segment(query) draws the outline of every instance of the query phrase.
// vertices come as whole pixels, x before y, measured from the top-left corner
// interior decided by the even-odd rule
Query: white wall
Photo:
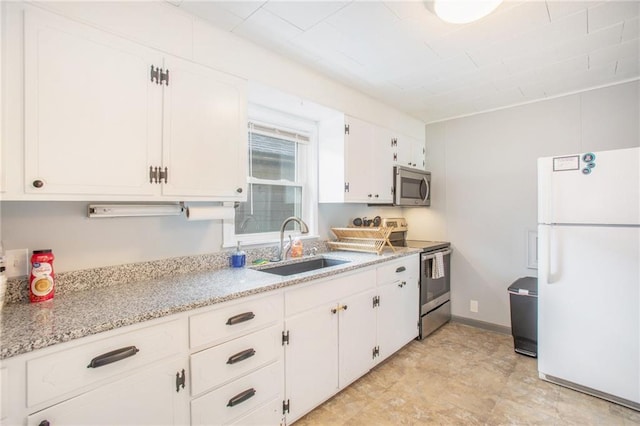
[[[414,137],[424,137],[424,124],[359,92],[330,80],[310,69],[294,63],[269,50],[259,47],[183,13],[180,9],[162,1],[158,2],[41,2],[40,6],[169,53],[202,63],[212,67],[346,113],[397,130]],[[88,219],[85,212],[88,202],[2,202],[0,209],[1,224],[0,235],[6,249],[29,248],[52,248],[56,256],[56,268],[58,272],[181,256],[194,255],[219,251],[222,243],[222,226],[220,222],[187,222],[181,217],[147,218]],[[23,2],[0,2],[4,17],[2,29],[3,112],[2,116],[3,158],[7,167],[16,167],[23,161],[21,145],[23,126],[21,36]],[[330,226],[347,226],[350,217],[378,214],[365,205],[347,206],[328,205],[319,207],[321,237],[330,237]],[[20,188],[23,182],[13,181],[6,184]]]
[[[410,228],[410,237],[416,239],[450,240],[454,249],[452,260],[452,307],[454,315],[504,326],[510,326],[509,302],[506,287],[520,276],[536,276],[536,270],[527,268],[527,231],[537,229],[537,178],[536,161],[539,157],[640,146],[640,85],[637,81],[523,106],[432,124],[426,126],[428,168],[433,172],[433,200],[431,209],[404,209]],[[479,313],[471,313],[468,307],[471,299],[479,301]]]

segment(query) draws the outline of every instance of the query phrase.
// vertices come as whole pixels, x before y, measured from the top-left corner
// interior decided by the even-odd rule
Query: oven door
[[[436,308],[450,299],[450,257],[452,251],[449,249],[443,252],[444,276],[437,278],[432,278],[433,265],[435,253],[423,253],[421,256],[420,302],[421,310],[421,315],[424,315]]]

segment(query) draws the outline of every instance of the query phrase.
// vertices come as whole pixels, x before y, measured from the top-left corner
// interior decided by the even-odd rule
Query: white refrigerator
[[[610,400],[640,410],[640,147],[635,148],[543,158],[538,160],[538,369],[540,378]]]

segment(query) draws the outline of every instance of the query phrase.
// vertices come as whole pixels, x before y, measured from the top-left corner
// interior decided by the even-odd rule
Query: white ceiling
[[[426,122],[430,122],[523,103],[633,79],[640,78],[640,1],[570,1],[548,0],[505,1],[495,12],[482,20],[466,25],[446,24],[433,15],[422,1],[214,1],[170,0],[173,4],[221,28],[310,67]]]

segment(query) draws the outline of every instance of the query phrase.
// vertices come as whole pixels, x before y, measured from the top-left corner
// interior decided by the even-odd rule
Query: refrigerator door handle
[[[541,283],[548,284],[553,284],[552,273],[552,233],[553,227],[546,225],[541,225],[538,230],[539,240],[539,251],[538,255],[540,263],[539,266],[539,271],[541,275]]]

